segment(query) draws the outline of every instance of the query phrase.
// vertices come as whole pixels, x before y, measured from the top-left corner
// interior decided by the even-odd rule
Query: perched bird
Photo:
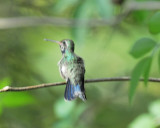
[[[63,40],[61,41],[57,41],[53,40],[45,39],[47,41],[51,41],[59,44],[62,55],[62,59],[59,61],[58,66],[59,64],[59,69],[61,76],[65,79],[67,84],[66,85],[64,97],[66,101],[70,101],[78,97],[84,101],[86,100],[85,90],[84,85],[84,77],[85,71],[84,62],[82,58],[78,56],[74,53],[74,42],[72,40],[68,39]]]

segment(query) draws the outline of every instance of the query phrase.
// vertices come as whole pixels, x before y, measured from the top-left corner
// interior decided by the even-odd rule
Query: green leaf
[[[111,1],[109,0],[96,0],[96,4],[97,2],[96,7],[98,7],[99,12],[102,17],[108,19],[110,19],[113,15],[113,5]]]
[[[146,37],[142,38],[135,42],[135,43],[132,48],[130,52],[131,55],[136,58],[140,57],[144,55],[150,51],[155,47],[157,43],[153,40],[149,38],[144,38]]]
[[[149,30],[152,34],[156,34],[160,33],[160,12],[158,12],[154,14],[151,18],[148,25],[149,25]]]
[[[144,69],[146,62],[147,64],[149,60],[150,62],[150,58],[149,57],[145,57],[147,58],[142,59],[135,67],[133,70],[131,77],[130,85],[129,94],[129,102],[131,103],[132,100],[137,86],[139,81],[140,77],[142,74],[145,68]]]
[[[144,81],[145,85],[147,86],[149,75],[150,70],[152,62],[152,57],[148,57],[148,58],[144,66],[144,73],[143,71]]]

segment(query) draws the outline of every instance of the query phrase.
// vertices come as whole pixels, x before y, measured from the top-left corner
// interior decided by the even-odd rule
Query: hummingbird
[[[55,42],[55,43],[59,44],[62,55],[62,57],[60,61],[58,63],[60,73],[62,77],[62,78],[66,80],[66,86],[64,95],[64,99],[67,101],[71,101],[78,97],[82,100],[85,101],[86,99],[85,89],[84,86],[84,82],[85,68],[83,59],[75,54],[74,51],[74,41],[69,39],[65,39],[61,41],[52,40],[48,39],[44,39],[47,41]]]

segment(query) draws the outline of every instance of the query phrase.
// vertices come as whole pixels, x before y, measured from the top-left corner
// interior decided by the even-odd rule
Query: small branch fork
[[[59,86],[64,85],[67,83],[65,82],[58,82],[56,83],[52,83],[42,84],[30,86],[22,87],[17,87],[5,86],[4,88],[0,89],[0,92],[5,92],[10,91],[14,92],[19,91],[24,91],[33,90],[35,89],[48,87],[55,86]],[[89,83],[104,82],[113,82],[120,81],[118,82],[123,81],[130,81],[131,78],[129,77],[115,77],[111,78],[107,78],[91,79],[85,80],[85,83]],[[149,80],[147,81],[151,82],[155,82],[159,83],[160,82],[160,78],[149,78]],[[142,79],[141,77],[140,81],[144,81],[143,77]]]

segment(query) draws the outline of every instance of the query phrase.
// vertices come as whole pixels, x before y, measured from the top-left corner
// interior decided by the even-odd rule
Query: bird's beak
[[[54,40],[47,39],[43,39],[46,41],[50,41],[55,43],[59,43],[57,44],[62,45],[62,42]]]

